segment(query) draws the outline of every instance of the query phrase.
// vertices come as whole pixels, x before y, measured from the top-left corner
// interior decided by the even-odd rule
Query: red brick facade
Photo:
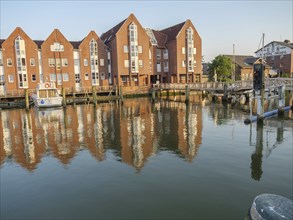
[[[195,82],[201,80],[201,60],[202,54],[201,43],[201,39],[195,28],[190,20],[160,31],[153,31],[159,44],[153,45],[147,32],[134,15],[130,13],[129,17],[124,20],[99,37],[94,31],[90,31],[88,35],[81,41],[70,41],[57,29],[53,30],[46,40],[42,41],[33,40],[19,27],[14,30],[8,38],[0,41],[0,52],[2,56],[1,69],[0,75],[5,76],[0,79],[0,94],[13,91],[22,91],[25,89],[35,89],[38,82],[55,82],[58,89],[67,88],[71,89],[86,88],[90,88],[93,86],[105,86],[112,85],[123,86],[131,90],[135,90],[142,86],[150,89],[153,83],[178,82]],[[188,72],[187,65],[182,67],[182,63],[187,61],[187,53],[182,53],[183,47],[187,52],[187,29],[192,28],[194,54],[192,55],[194,62],[194,68]],[[95,45],[94,51],[91,45]]]

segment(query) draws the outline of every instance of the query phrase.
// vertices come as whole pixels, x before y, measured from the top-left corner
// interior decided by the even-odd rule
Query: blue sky
[[[93,0],[89,1],[26,1],[0,0],[1,11],[0,16],[0,39],[6,39],[13,30],[19,26],[34,40],[45,40],[56,27],[64,34],[67,39],[73,41],[82,39],[93,29],[99,36],[118,23],[128,17],[130,13],[134,13],[143,27],[149,27],[155,29],[162,29],[182,22],[187,19],[191,20],[202,38],[203,54],[205,61],[209,61],[219,54],[233,54],[233,44],[235,44],[235,54],[240,55],[253,55],[255,51],[259,48],[262,33],[265,33],[265,44],[274,41],[283,41],[288,38],[292,43],[293,0],[281,1],[194,1],[191,0],[187,1],[153,1],[149,0],[145,1],[136,0],[128,1],[97,1]]]

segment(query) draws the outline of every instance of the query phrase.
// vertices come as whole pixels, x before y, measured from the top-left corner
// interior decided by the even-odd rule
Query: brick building
[[[149,37],[142,26],[134,15],[130,14],[128,18],[124,20],[106,32],[101,35],[101,38],[106,45],[111,49],[112,53],[111,55],[112,69],[114,80],[114,84],[119,86],[122,85],[126,87],[128,86],[132,86],[150,85],[149,58]]]
[[[255,52],[256,57],[260,57],[263,56],[267,64],[271,66],[275,71],[277,71],[279,76],[282,76],[286,74],[288,76],[293,77],[293,43],[290,43],[290,41],[286,40],[284,42],[274,41],[271,42]]]
[[[178,83],[201,82],[202,72],[202,52],[201,39],[196,29],[190,20],[186,20],[186,21],[159,31],[148,29],[146,30],[150,38],[152,46],[151,54],[153,58],[151,60],[153,65],[151,66],[153,75],[152,82],[157,81],[161,82]]]
[[[127,18],[103,34],[99,37],[94,31],[90,31],[86,37],[80,41],[69,41],[58,29],[54,29],[46,40],[32,40],[19,26],[5,39],[0,40],[0,96],[16,91],[24,93],[24,89],[35,89],[38,83],[45,82],[54,82],[59,90],[63,88],[78,90],[82,88],[87,88],[112,85],[124,87],[126,91],[148,90],[155,83],[181,83],[201,81],[202,70],[201,63],[201,38],[190,20],[181,23],[162,30],[145,29],[132,13]]]

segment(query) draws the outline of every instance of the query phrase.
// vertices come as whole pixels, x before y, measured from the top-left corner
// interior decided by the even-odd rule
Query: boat
[[[58,107],[62,106],[62,96],[60,95],[59,94],[54,82],[46,82],[44,83],[38,83],[38,84],[35,91],[31,96],[35,106],[39,108],[48,107]]]

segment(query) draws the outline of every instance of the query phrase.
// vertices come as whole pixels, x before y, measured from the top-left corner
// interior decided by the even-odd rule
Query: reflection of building
[[[146,160],[153,152],[153,137],[152,133],[153,127],[152,120],[149,116],[151,106],[147,100],[125,100],[122,108],[120,122],[120,131],[121,153],[122,161],[123,161],[136,167],[137,168],[141,168]]]
[[[101,161],[105,159],[105,151],[109,150],[126,163],[138,169],[142,168],[149,157],[153,155],[159,150],[168,150],[174,152],[190,161],[196,156],[197,150],[201,143],[202,121],[201,107],[196,104],[189,104],[187,108],[184,103],[168,101],[163,101],[153,104],[147,99],[125,99],[123,106],[118,103],[105,103],[96,105],[85,105],[67,106],[67,108],[45,109],[30,109],[28,113],[24,110],[0,111],[0,135],[4,138],[0,138],[1,160],[3,164],[8,157],[28,170],[34,170],[40,162],[42,157],[49,154],[65,165],[70,163],[80,150],[88,150],[97,161]]]

